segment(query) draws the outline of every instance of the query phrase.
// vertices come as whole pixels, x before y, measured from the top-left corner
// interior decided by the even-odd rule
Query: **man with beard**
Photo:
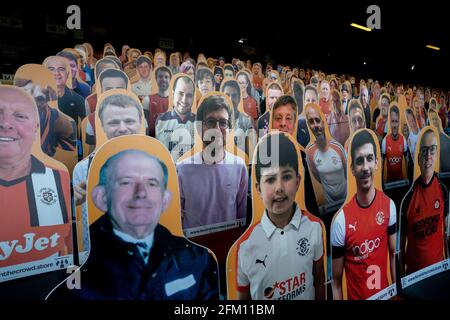
[[[156,119],[156,138],[164,144],[171,154],[175,162],[183,153],[184,153],[192,148],[194,143],[194,127],[195,115],[191,112],[195,96],[194,84],[191,78],[187,76],[180,76],[175,80],[173,88],[173,109],[162,114]]]
[[[391,133],[384,138],[381,146],[381,150],[383,161],[386,161],[386,182],[397,181],[402,180],[407,178],[403,171],[403,164],[407,157],[408,148],[406,139],[399,132],[399,127],[400,121],[399,110],[397,106],[393,105],[390,109],[390,125]]]
[[[376,125],[376,131],[375,131],[380,142],[381,141],[387,133],[387,125],[389,108],[390,100],[389,95],[385,93],[381,95],[380,101],[381,113],[377,120]]]
[[[188,236],[186,229],[199,228],[207,230],[207,226],[214,225],[214,232],[226,229],[228,224],[238,222],[244,225],[246,214],[248,180],[246,166],[244,160],[225,150],[226,139],[231,127],[231,109],[222,93],[217,93],[204,99],[199,107],[196,117],[196,128],[203,142],[202,151],[197,153],[190,157],[179,162],[177,167],[180,189],[183,229]]]
[[[316,104],[308,104],[305,109],[307,124],[315,137],[315,141],[309,144],[306,149],[307,161],[308,166],[312,174],[315,178],[322,186],[324,193],[326,203],[338,202],[346,198],[346,173],[347,161],[343,147],[339,143],[332,139],[328,139],[325,132],[326,123],[320,112],[320,107]]]
[[[155,74],[156,81],[158,88],[158,92],[150,96],[149,117],[148,116],[149,136],[155,136],[155,128],[156,120],[158,116],[168,111],[169,95],[169,86],[172,75],[170,70],[166,67],[160,67],[156,69]]]
[[[331,227],[332,263],[333,280],[332,285],[334,300],[343,300],[342,281],[344,269],[346,274],[347,296],[349,300],[366,299],[388,286],[388,257],[387,252],[389,252],[391,278],[395,280],[395,258],[396,232],[396,208],[394,202],[381,191],[376,189],[374,185],[374,179],[378,165],[375,141],[369,130],[364,129],[357,132],[353,137],[351,145],[351,171],[356,181],[356,193],[346,205],[335,215]],[[378,274],[377,283],[373,283],[374,271]]]
[[[410,274],[418,270],[426,267],[445,259],[448,255],[447,240],[445,235],[446,221],[448,218],[448,192],[445,186],[441,183],[435,170],[435,163],[438,159],[439,153],[437,138],[431,127],[427,127],[422,137],[418,151],[419,153],[418,158],[421,175],[414,183],[404,199],[400,210],[401,214],[401,256],[403,261],[400,266],[402,273]]]

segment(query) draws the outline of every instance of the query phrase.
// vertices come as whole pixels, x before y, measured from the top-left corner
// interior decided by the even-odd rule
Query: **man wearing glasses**
[[[448,255],[447,243],[445,237],[445,220],[448,219],[448,192],[446,188],[440,181],[436,172],[435,163],[439,156],[437,137],[431,128],[427,126],[420,142],[418,160],[420,171],[420,177],[417,178],[412,187],[403,200],[401,208],[401,256],[403,261],[400,266],[402,275],[409,274],[445,259]]]
[[[235,226],[244,223],[246,215],[248,176],[244,160],[225,150],[226,139],[231,127],[231,108],[223,93],[217,93],[204,99],[199,107],[196,118],[196,129],[202,140],[202,150],[190,157],[177,163],[177,168],[180,190],[183,228],[189,237],[190,231],[198,233],[206,233],[229,229],[231,225]]]

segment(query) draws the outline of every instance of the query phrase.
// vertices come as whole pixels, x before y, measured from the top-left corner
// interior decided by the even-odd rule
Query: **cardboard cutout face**
[[[215,81],[213,72],[209,69],[203,68],[198,68],[196,74],[195,81],[196,79],[196,86],[202,96],[207,94],[207,93],[215,91],[215,87],[214,85]]]
[[[72,250],[70,179],[68,172],[64,165],[41,152],[40,131],[38,110],[34,98],[22,88],[12,86],[0,85],[0,113],[2,114],[0,126],[0,193],[2,212],[0,216],[2,231],[0,273],[0,282],[57,270],[68,266],[73,263]],[[41,289],[49,291],[50,287]]]
[[[245,155],[234,146],[234,133],[231,129],[233,116],[232,102],[226,94],[214,92],[202,97],[196,116],[195,144],[193,148],[177,160],[177,168],[181,187],[182,201],[182,208],[184,215],[183,223],[185,235],[190,237],[208,234],[239,227],[245,224],[246,210],[246,199],[243,183],[247,184]],[[219,185],[211,188],[208,197],[214,197],[220,205],[201,200],[206,196],[202,193],[193,193],[193,186],[208,183]],[[235,187],[225,190],[221,190],[223,184],[220,182],[225,171],[230,179],[230,182]],[[231,197],[238,203],[229,204],[228,199],[224,200],[221,195],[231,192],[235,194]],[[214,215],[210,216],[204,213],[215,211]],[[206,176],[199,172],[209,172]]]
[[[95,76],[95,80],[96,84],[98,82],[98,78],[103,71],[109,69],[115,69],[120,70],[120,69],[116,62],[111,59],[107,58],[103,58],[103,59],[98,60],[95,66],[94,72]]]
[[[394,262],[388,258],[394,256],[395,248],[393,244],[396,234],[387,231],[389,226],[394,226],[396,222],[396,216],[391,204],[391,200],[384,195],[381,188],[381,168],[380,164],[381,158],[380,150],[375,133],[371,130],[363,128],[357,131],[350,137],[347,170],[347,198],[343,206],[334,217],[331,226],[331,248],[339,247],[344,251],[344,255],[332,251],[333,261],[333,298],[338,299],[389,299],[396,295],[396,288],[392,281],[390,267]],[[378,268],[379,286],[370,285],[372,272],[364,266],[362,261],[376,258],[373,262],[374,266]],[[359,240],[373,237],[381,239],[376,249],[366,253],[362,251],[364,247],[360,245]],[[362,221],[363,216],[370,216],[372,218]],[[348,261],[356,261],[352,266]],[[349,251],[349,247],[357,248]],[[337,230],[343,230],[342,234]]]
[[[293,137],[297,136],[298,119],[297,108],[292,102],[296,103],[287,97],[289,96],[283,96],[277,99],[270,111],[269,132],[274,131],[280,131],[290,135]],[[282,100],[287,100],[285,101],[289,103],[282,103]]]
[[[53,73],[54,78],[56,82],[56,87],[61,87],[65,86],[72,89],[72,82],[71,69],[68,60],[65,58],[57,56],[49,56],[44,60],[43,64],[47,69]]]
[[[134,94],[127,90],[121,89],[112,89],[99,96],[97,107],[95,113],[96,137],[96,147],[97,149],[108,140],[122,135],[139,134],[145,134],[145,126],[143,110],[142,106],[138,98]]]
[[[332,139],[326,119],[319,105],[311,103],[305,106],[305,116],[310,134],[310,142],[306,149],[308,168],[310,172],[319,211],[326,213],[330,212],[342,203],[346,196],[346,168],[347,160],[344,149],[339,143]]]
[[[232,64],[225,64],[224,67],[224,79],[234,79],[234,70]]]
[[[300,256],[305,257],[302,250],[298,248],[301,253],[290,256],[285,255],[279,256],[276,252],[266,251],[270,246],[262,240],[256,237],[256,231],[262,222],[263,214],[268,214],[272,224],[284,217],[289,221],[287,214],[295,202],[300,209],[305,210],[304,197],[304,171],[300,151],[300,147],[292,137],[280,132],[272,132],[263,137],[259,142],[254,154],[252,170],[252,203],[253,213],[251,225],[229,250],[227,261],[227,271],[228,299],[244,299],[243,292],[253,299],[275,299],[283,296],[283,291],[273,285],[272,280],[279,281],[290,278],[286,273],[294,272],[287,265],[295,264],[289,259]],[[245,267],[247,260],[256,261],[255,267],[259,267],[259,264],[265,265],[265,275],[270,283],[266,283]],[[322,223],[317,219],[323,233],[322,244],[318,246],[318,249],[324,248],[325,238],[325,231]],[[285,195],[284,200],[280,202],[272,201],[277,194]],[[251,254],[245,250],[249,247],[253,248]],[[300,296],[307,300],[308,292]],[[277,235],[274,234],[271,241],[276,241]],[[249,284],[250,289],[244,290],[242,289]],[[309,248],[314,247],[308,239]],[[266,250],[262,255],[259,250]],[[285,289],[285,294],[291,289]],[[283,250],[281,246],[274,246]],[[254,263],[248,265],[252,268]],[[296,273],[300,271],[297,266]],[[301,213],[307,216],[305,211]]]
[[[400,272],[402,288],[404,289],[435,274],[445,271],[445,263],[448,267],[448,247],[446,243],[448,239],[446,232],[448,228],[448,220],[445,216],[448,210],[448,193],[445,187],[438,178],[440,152],[441,152],[438,130],[430,125],[422,129],[419,135],[416,151],[414,183],[403,200],[400,210],[400,224],[399,228],[402,232],[398,238],[397,249],[400,253]]]
[[[396,102],[392,102],[389,108],[388,119],[387,124],[388,128],[388,132],[385,138],[383,139],[381,147],[381,152],[383,156],[383,182],[393,182],[408,179],[407,170],[406,154],[408,150],[408,146],[406,138],[402,135],[401,118],[402,111]]]
[[[178,178],[175,166],[167,149],[156,139],[141,135],[133,135],[114,138],[103,145],[94,156],[89,172],[88,187],[88,206],[91,238],[100,239],[106,233],[116,242],[120,237],[127,242],[137,242],[148,243],[148,236],[154,232],[152,248],[164,248],[173,242],[172,236],[182,237]],[[146,295],[161,299],[180,298],[193,299],[200,294],[213,299],[218,299],[217,263],[206,249],[202,248],[186,239],[178,239],[185,242],[186,248],[177,250],[176,256],[168,256],[167,259],[177,258],[178,268],[166,272],[175,273],[185,270],[197,280],[189,284],[174,283],[159,292],[151,291],[156,290],[152,285]],[[119,285],[121,280],[107,272],[102,273],[98,262],[111,252],[102,247],[102,241],[93,242],[87,265],[87,275],[97,271],[101,273],[86,279],[84,285],[90,293],[94,292],[98,295],[116,298],[124,295],[133,296],[126,291],[131,289],[125,284]],[[114,282],[114,288],[120,287],[120,292],[105,289],[105,283]],[[211,267],[206,268],[204,264],[197,262],[197,259],[207,259]],[[141,254],[144,260],[149,256],[145,248],[135,254]],[[111,262],[115,261],[115,257],[111,255],[106,258]],[[113,227],[101,232],[110,222]],[[88,282],[93,278],[97,279],[103,277],[101,281]],[[165,228],[169,231],[162,231],[161,227]],[[181,273],[175,277],[184,277]],[[181,250],[189,250],[182,254]],[[124,260],[116,263],[124,264]],[[164,278],[166,274],[159,274]],[[187,285],[190,290],[185,290]]]
[[[332,107],[332,111],[328,117],[327,116],[327,121],[331,135],[331,136],[343,146],[345,146],[345,142],[348,140],[350,130],[349,125],[348,115],[344,114],[342,98],[341,94],[336,90],[332,90],[330,97]],[[347,104],[347,108],[351,105]]]
[[[294,79],[292,83],[292,94],[296,102],[297,106],[297,113],[302,116],[304,103],[303,97],[304,95],[304,85],[302,80],[298,79]]]
[[[244,111],[243,102],[239,84],[235,79],[225,79],[222,83],[220,91],[230,98],[233,108],[232,126],[234,134],[234,142],[236,146],[247,154],[247,159],[252,153],[256,144],[256,131],[253,127],[252,120]]]
[[[164,52],[160,51],[158,52],[156,52],[154,56],[154,63],[155,69],[159,67],[167,66],[166,65],[166,56]]]
[[[157,85],[152,85],[152,95],[157,94],[161,97],[167,97],[167,96],[169,92],[169,88],[170,82],[172,78],[172,73],[168,67],[164,66],[158,66],[160,67],[155,67],[154,74],[153,76],[155,81],[153,83]]]
[[[194,112],[196,105],[194,84],[192,78],[184,74],[180,73],[173,77],[170,83],[168,110],[164,114],[168,120],[161,120],[156,123],[156,138],[160,141],[167,147],[172,156],[175,161],[194,146],[194,128],[195,116]],[[184,119],[181,121],[173,121],[174,117],[171,112],[177,113],[175,119]]]
[[[76,146],[77,134],[76,124],[74,120],[60,111],[57,106],[57,87],[52,73],[44,66],[35,64],[22,65],[16,72],[15,77],[15,85],[22,88],[33,96],[38,109],[40,124],[40,133],[42,149],[46,154],[65,164],[71,173],[78,160],[78,155]]]

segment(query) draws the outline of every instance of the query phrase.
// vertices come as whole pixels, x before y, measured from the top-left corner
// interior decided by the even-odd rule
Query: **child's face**
[[[261,176],[260,181],[257,185],[257,190],[262,199],[266,209],[268,210],[269,215],[282,215],[287,213],[294,203],[296,194],[300,184],[300,176],[296,176],[295,170],[289,166],[285,166],[281,167],[277,166],[275,167],[265,168],[261,169]]]

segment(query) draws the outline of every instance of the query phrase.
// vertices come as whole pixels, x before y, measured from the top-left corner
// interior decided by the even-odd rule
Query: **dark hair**
[[[353,137],[351,144],[351,148],[352,166],[354,163],[356,150],[366,144],[372,144],[374,152],[375,159],[377,158],[377,154],[375,142],[372,136],[368,130],[369,129],[362,129],[362,130],[356,133]]]
[[[278,107],[290,104],[294,111],[297,112],[297,105],[294,99],[289,95],[282,95],[275,101],[273,106],[272,109],[272,110],[276,110]]]
[[[208,68],[200,68],[197,70],[196,77],[196,81],[199,81],[205,78],[205,77],[210,78],[213,83],[215,82],[214,79],[214,75],[210,69]]]
[[[174,82],[173,87],[173,92],[175,92],[175,89],[179,80],[181,79],[183,81],[187,84],[191,84],[193,88],[194,94],[195,96],[195,86],[192,80],[189,76],[185,75],[183,75],[178,77],[177,77]]]
[[[229,80],[225,80],[225,81],[221,89],[221,92],[224,92],[225,88],[228,87],[235,88],[233,89],[237,90],[239,97],[239,101],[241,97],[240,87],[237,81],[235,80],[231,80],[231,79]]]
[[[298,166],[298,155],[294,143],[289,139],[285,133],[278,132],[276,133],[271,133],[263,137],[257,147],[256,152],[255,174],[257,183],[260,183],[261,175],[261,170],[265,168],[269,168],[273,166],[285,167],[286,166],[293,168],[297,176],[299,175]],[[265,154],[261,154],[264,150]],[[274,155],[271,151],[275,151]],[[275,150],[272,150],[273,146]],[[265,163],[268,159],[268,163]]]
[[[393,113],[396,113],[399,117],[399,109],[397,105],[394,105],[390,108],[389,113],[395,112]]]
[[[232,65],[225,65],[223,69],[225,70],[223,71],[228,70],[229,70],[233,72],[234,75],[234,69]]]
[[[56,56],[58,56],[63,57],[73,61],[77,62],[77,59],[75,55],[70,52],[66,51],[61,51],[56,54]]]
[[[162,67],[158,67],[155,72],[155,77],[158,77],[158,74],[161,72],[165,72],[169,73],[169,77],[172,77],[172,74],[169,68],[165,66],[160,66]]]
[[[138,66],[143,63],[147,63],[151,69],[152,67],[152,62],[150,58],[146,56],[139,56],[136,61],[136,66]]]
[[[124,81],[127,88],[129,79],[127,75],[122,71],[117,69],[107,69],[103,71],[102,71],[98,77],[99,79],[100,85],[104,79],[107,78],[122,78]]]
[[[293,84],[293,92],[294,98],[296,102],[298,110],[298,113],[302,113],[303,111],[303,106],[304,102],[303,98],[303,88],[300,82],[299,81],[295,81]]]
[[[350,105],[348,111],[349,118],[351,113],[351,112],[356,109],[360,109],[360,110],[364,115],[364,111],[362,106],[358,99],[353,99],[350,101]]]
[[[231,109],[224,96],[220,94],[215,94],[207,97],[202,101],[198,108],[196,116],[196,121],[203,123],[207,115],[207,114],[223,109],[227,111],[229,117],[228,122],[229,120],[229,126],[231,129]]]

